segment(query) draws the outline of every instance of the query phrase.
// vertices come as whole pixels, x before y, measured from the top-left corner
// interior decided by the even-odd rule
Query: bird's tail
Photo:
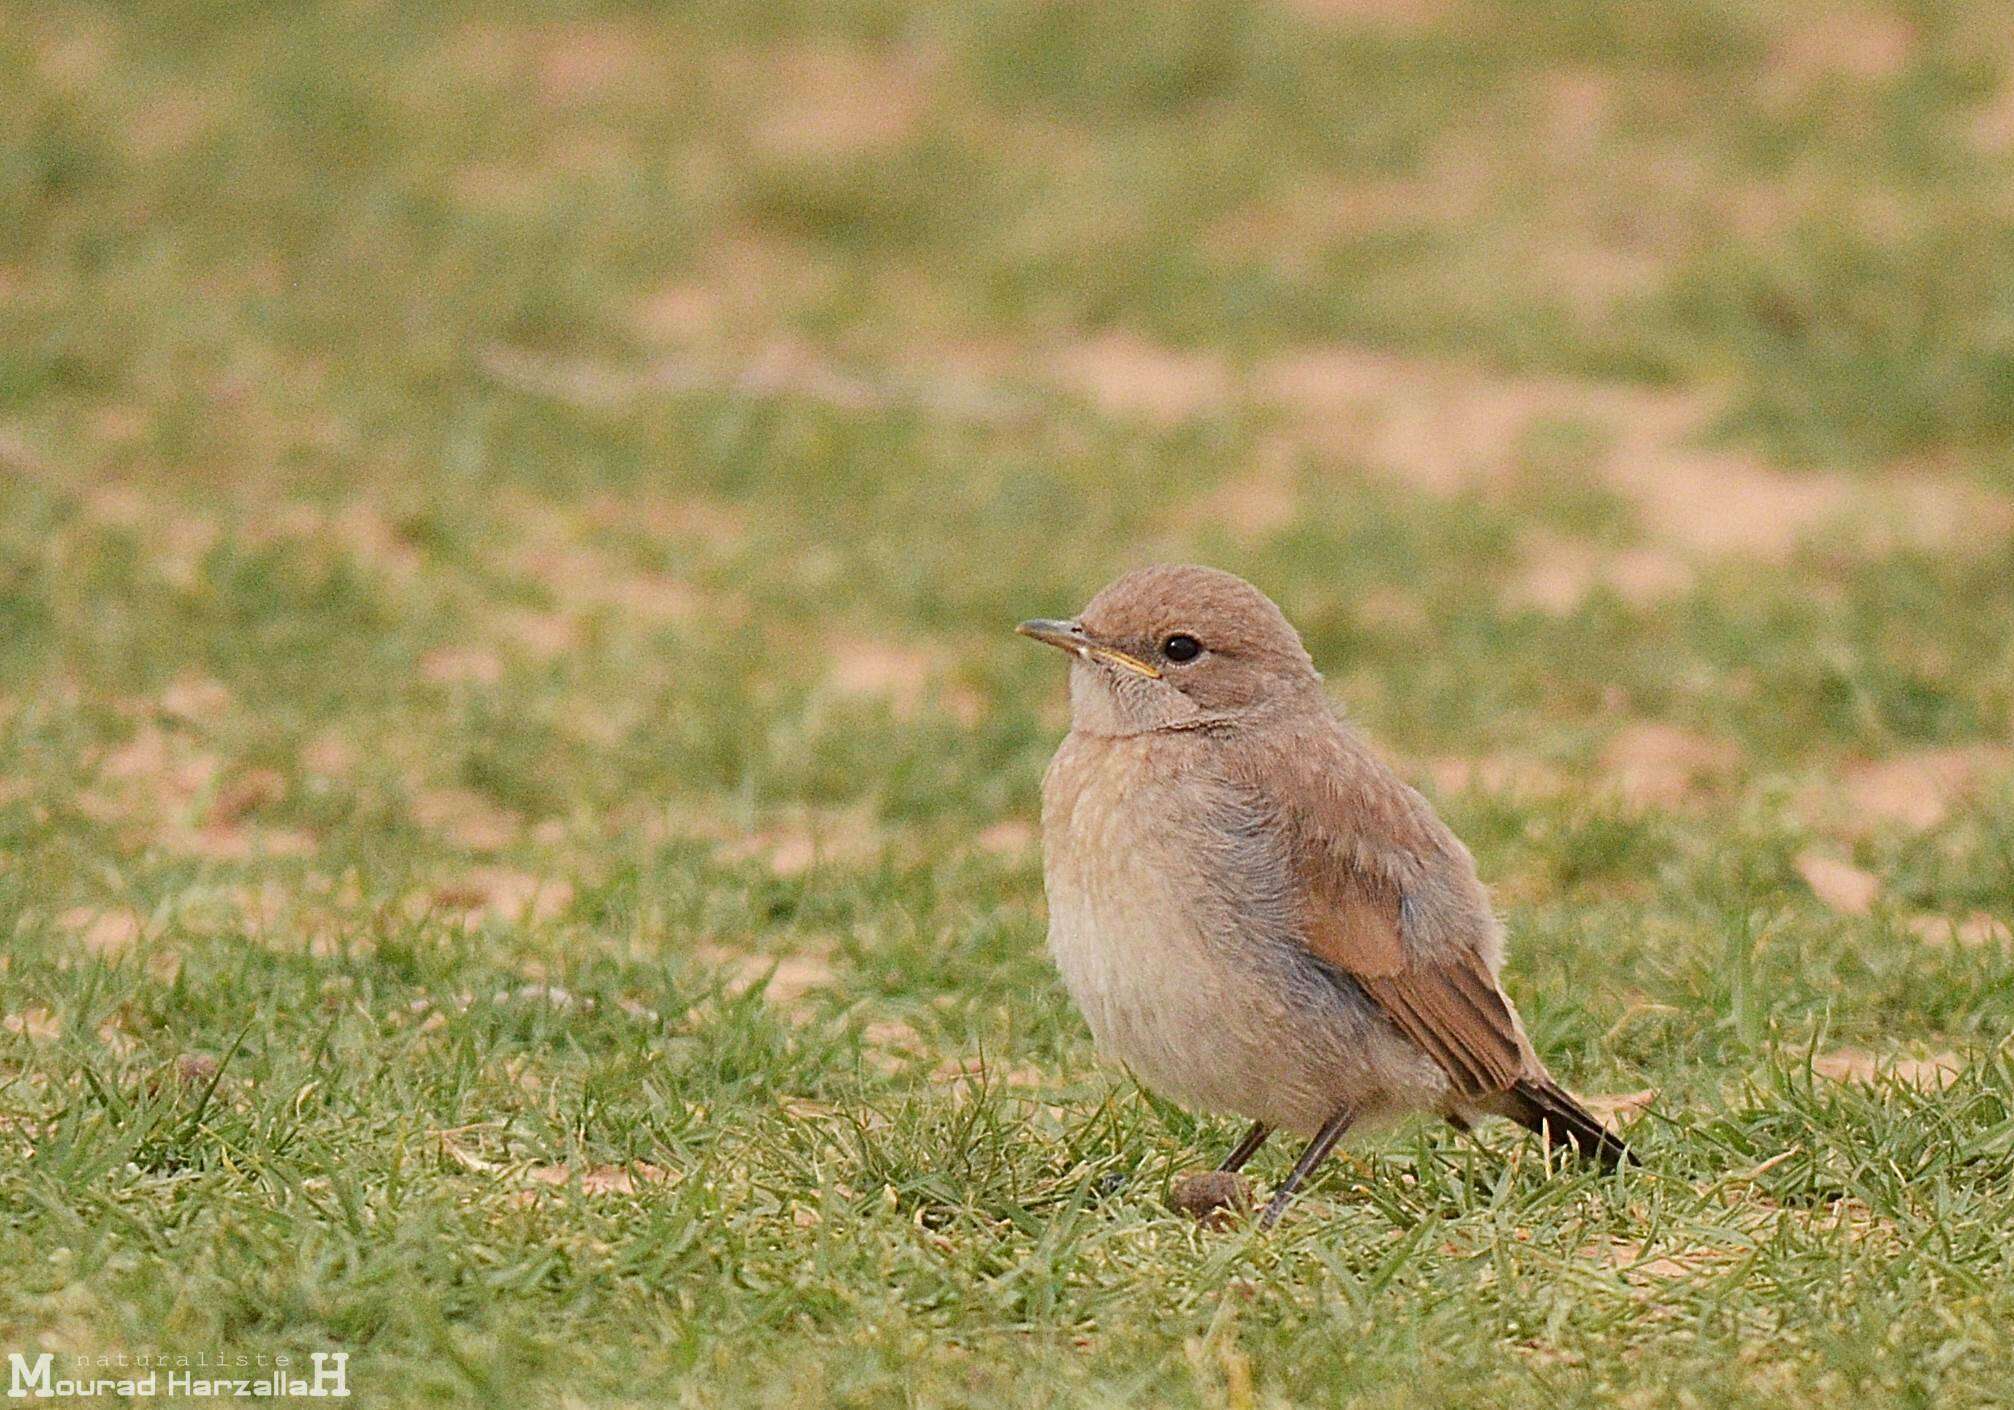
[[[1548,1075],[1520,1078],[1509,1091],[1503,1113],[1555,1145],[1570,1145],[1584,1158],[1597,1161],[1606,1169],[1612,1170],[1622,1163],[1641,1164],[1626,1144]]]

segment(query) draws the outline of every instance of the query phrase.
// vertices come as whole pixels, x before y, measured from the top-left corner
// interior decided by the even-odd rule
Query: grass
[[[2014,451],[2011,55],[1994,4],[1450,4],[828,5],[231,6],[11,6],[0,60],[0,591],[0,1351],[349,1353],[364,1404],[1057,1405],[1996,1404],[2014,1378],[2014,913]],[[1036,792],[1064,719],[1058,664],[1006,631],[1154,558],[1211,560],[1262,582],[1302,625],[1333,692],[1471,842],[1514,936],[1507,982],[1564,1079],[1622,1103],[1647,1167],[1613,1182],[1558,1168],[1512,1133],[1396,1128],[1338,1160],[1277,1231],[1201,1231],[1168,1211],[1167,1184],[1236,1137],[1102,1069],[1044,958]]]

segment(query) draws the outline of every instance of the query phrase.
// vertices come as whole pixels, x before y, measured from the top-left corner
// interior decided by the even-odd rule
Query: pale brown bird
[[[1311,1139],[1264,1215],[1268,1225],[1351,1126],[1423,1110],[1465,1127],[1478,1115],[1502,1115],[1609,1166],[1632,1158],[1624,1144],[1549,1076],[1498,981],[1504,937],[1469,853],[1418,792],[1401,781],[1331,709],[1301,638],[1267,595],[1232,574],[1196,566],[1158,566],[1127,574],[1096,595],[1077,619],[1024,621],[1017,631],[1070,653],[1071,728],[1044,778],[1043,837],[1052,954],[1100,1049],[1167,1098],[1255,1123],[1219,1170],[1236,1173],[1277,1128]]]

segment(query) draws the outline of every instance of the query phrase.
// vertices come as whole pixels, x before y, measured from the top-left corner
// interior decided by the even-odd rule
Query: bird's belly
[[[1276,1104],[1282,1084],[1294,1081],[1281,1060],[1292,1039],[1277,1031],[1261,1037],[1251,1031],[1255,1013],[1271,1007],[1265,995],[1223,962],[1205,938],[1164,911],[1153,911],[1136,896],[1053,898],[1050,941],[1054,961],[1102,1053],[1126,1065],[1150,1089],[1180,1103],[1258,1118]]]
[[[1178,1103],[1261,1121],[1292,1131],[1312,1132],[1342,1105],[1373,1097],[1384,1087],[1390,1039],[1376,1019],[1300,956],[1256,933],[1216,933],[1199,919],[1195,862],[1165,830],[1136,821],[1166,816],[1149,805],[1071,810],[1054,819],[1046,868],[1052,955],[1102,1054],[1123,1063],[1149,1088]]]

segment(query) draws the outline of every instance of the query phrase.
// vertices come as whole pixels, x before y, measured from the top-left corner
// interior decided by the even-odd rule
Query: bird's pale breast
[[[1182,746],[1157,736],[1120,739],[1073,735],[1064,742],[1045,782],[1044,844],[1052,955],[1102,1052],[1125,1063],[1149,1087],[1177,1102],[1311,1132],[1344,1100],[1357,1100],[1386,1087],[1393,1055],[1409,1071],[1417,1065],[1362,1002],[1335,986],[1293,940],[1283,861],[1226,825],[1236,806]]]

